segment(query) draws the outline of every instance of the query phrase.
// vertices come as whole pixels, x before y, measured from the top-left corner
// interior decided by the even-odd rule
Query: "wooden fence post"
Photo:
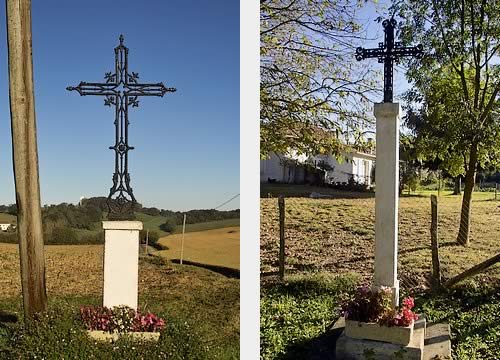
[[[438,290],[441,286],[441,281],[440,264],[439,255],[438,232],[438,201],[436,195],[431,195],[431,235],[432,257],[432,270],[433,286]]]
[[[19,250],[24,311],[26,325],[35,314],[46,310],[47,302],[45,279],[44,248],[41,215],[38,162],[32,61],[31,8],[31,0],[6,0],[8,47],[9,73],[9,89],[12,133],[13,159],[16,195]]]
[[[284,280],[285,262],[285,203],[284,196],[280,195],[278,199],[279,213],[280,240],[279,263],[279,276],[280,280]]]

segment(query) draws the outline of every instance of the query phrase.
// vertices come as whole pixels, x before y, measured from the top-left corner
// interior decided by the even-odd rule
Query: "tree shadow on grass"
[[[238,269],[231,268],[222,266],[206,264],[201,263],[187,260],[183,260],[183,264],[195,266],[207,269],[218,273],[231,278],[240,278],[240,270]],[[180,264],[180,260],[178,259],[171,259],[172,263]]]
[[[317,360],[332,360],[336,359],[335,355],[336,347],[336,342],[343,330],[342,328],[328,330],[319,336],[309,340],[291,345],[286,348],[285,353],[277,357],[277,359],[284,360],[298,359]]]

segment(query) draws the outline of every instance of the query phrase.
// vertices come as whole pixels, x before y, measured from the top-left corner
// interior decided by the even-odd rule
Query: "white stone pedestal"
[[[374,114],[376,118],[376,172],[375,229],[375,264],[374,285],[390,287],[393,291],[393,306],[399,305],[399,283],[397,279],[398,224],[399,165],[399,118],[400,108],[399,103],[377,103],[374,107]]]
[[[122,305],[126,305],[137,310],[138,296],[138,270],[139,248],[139,231],[143,229],[143,224],[139,221],[103,221],[103,228],[105,232],[104,265],[104,276],[103,305],[107,307],[112,307]]]

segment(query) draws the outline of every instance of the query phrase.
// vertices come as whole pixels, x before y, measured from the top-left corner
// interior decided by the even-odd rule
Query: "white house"
[[[0,230],[3,231],[7,231],[11,225],[10,223],[0,223]]]
[[[324,182],[329,183],[348,183],[351,178],[357,183],[364,184],[368,186],[372,186],[372,173],[375,161],[375,155],[356,151],[344,154],[344,161],[338,161],[330,155],[317,155],[313,157],[277,154],[271,153],[268,159],[261,160],[260,165],[260,183],[267,182],[292,183],[304,183],[309,182],[319,176],[324,178]],[[331,169],[324,172],[322,162],[329,165],[326,167]]]
[[[330,155],[318,155],[313,158],[317,163],[321,161],[329,165],[333,169],[327,171],[325,182],[330,183],[348,183],[351,178],[357,183],[371,186],[373,181],[372,176],[376,157],[374,154],[370,154],[357,151],[355,151],[344,154],[344,161],[340,162]]]

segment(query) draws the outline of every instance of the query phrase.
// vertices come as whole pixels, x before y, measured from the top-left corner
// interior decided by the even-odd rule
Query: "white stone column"
[[[139,249],[139,232],[144,227],[141,221],[103,221],[103,228],[105,232],[104,265],[104,276],[103,305],[107,307],[112,307],[122,305],[126,305],[137,310],[138,296],[138,271]]]
[[[376,168],[375,172],[376,182],[375,221],[375,271],[374,282],[375,286],[385,286],[393,289],[393,305],[399,305],[399,282],[397,278],[398,228],[398,205],[399,183],[399,118],[400,108],[399,103],[376,103],[374,109],[374,114],[376,118]]]

